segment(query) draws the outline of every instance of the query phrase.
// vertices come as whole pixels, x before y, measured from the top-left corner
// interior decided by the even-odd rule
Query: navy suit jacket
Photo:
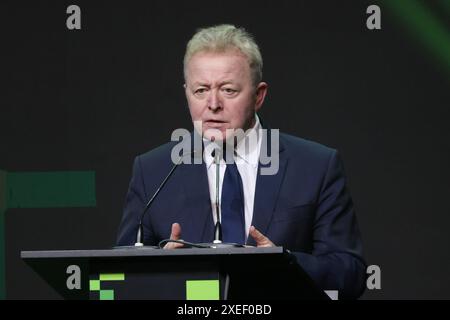
[[[337,151],[314,142],[280,133],[279,158],[279,169],[276,175],[262,175],[258,172],[255,194],[253,219],[252,224],[275,244],[290,250],[296,257],[298,262],[316,283],[320,287],[325,290],[339,290],[339,298],[358,298],[365,288],[366,268],[363,258],[361,240],[353,205],[347,186],[343,166]],[[212,242],[214,229],[208,182],[206,164],[181,164],[161,191],[147,213],[143,222],[144,228],[144,243],[148,245],[157,245],[159,241],[170,237],[172,223],[178,222],[181,226],[183,240],[196,243]],[[172,167],[171,151],[176,142],[170,142],[137,157],[134,162],[133,173],[125,203],[124,212],[118,235],[117,246],[135,244],[140,215],[144,206]],[[254,241],[250,236],[246,244],[255,245]]]

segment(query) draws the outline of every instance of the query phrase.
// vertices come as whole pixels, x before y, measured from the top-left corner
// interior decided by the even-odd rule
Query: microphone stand
[[[222,229],[220,220],[221,220],[220,210],[219,199],[219,193],[220,165],[220,157],[218,149],[217,148],[214,156],[214,160],[216,168],[216,176],[215,199],[216,222],[214,230],[214,239],[213,243],[216,244],[221,244],[222,242]]]

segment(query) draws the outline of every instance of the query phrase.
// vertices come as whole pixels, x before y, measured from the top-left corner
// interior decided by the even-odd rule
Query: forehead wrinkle
[[[227,84],[239,84],[244,77],[243,72],[240,67],[235,74],[232,70],[224,72],[215,79],[216,77],[214,72],[210,72],[208,71],[204,73],[200,72],[198,73],[194,71],[189,75],[193,81],[193,85],[206,85],[221,86]]]
[[[234,55],[243,58],[241,61],[241,59],[232,61],[228,60],[217,64],[214,55],[209,59],[204,60],[204,58],[208,58],[209,54],[200,54],[192,58],[188,65],[188,76],[192,79],[194,84],[200,83],[201,84],[208,84],[212,81],[222,84],[226,81],[234,82],[238,82],[244,78],[245,78],[245,69],[250,69],[243,66],[241,62],[247,63],[246,59],[240,55]]]
[[[212,83],[212,86],[221,86],[229,84],[238,84],[238,82],[231,79],[226,79],[222,80],[219,80],[215,82]],[[210,86],[211,84],[211,82],[210,81],[202,80],[198,80],[193,83],[194,86]]]

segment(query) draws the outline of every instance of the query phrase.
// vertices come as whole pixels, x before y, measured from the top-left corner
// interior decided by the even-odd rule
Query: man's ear
[[[256,90],[256,96],[255,107],[255,111],[258,111],[261,107],[263,103],[267,93],[268,88],[268,84],[264,82],[261,82],[257,85]]]

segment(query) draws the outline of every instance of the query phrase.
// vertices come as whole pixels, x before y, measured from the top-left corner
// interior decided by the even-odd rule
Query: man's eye
[[[195,89],[195,94],[201,94],[206,92],[206,88],[200,88],[196,90]]]
[[[229,88],[225,88],[224,91],[228,94],[232,94],[236,92],[237,90]]]

